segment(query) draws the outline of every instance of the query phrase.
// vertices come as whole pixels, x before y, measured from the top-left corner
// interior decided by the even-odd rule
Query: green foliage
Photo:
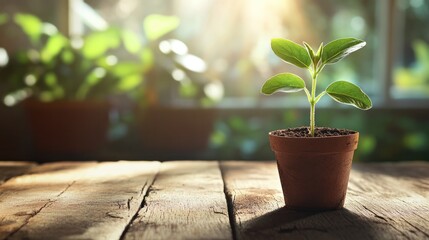
[[[154,14],[153,14],[146,17],[143,23],[143,27],[147,38],[150,41],[154,41],[158,39],[168,33],[172,31],[178,27],[180,23],[180,21],[177,17],[173,16],[169,16]]]
[[[275,54],[279,57],[285,61],[301,68],[307,68],[309,67],[311,63],[311,59],[308,54],[305,48],[289,40],[285,39],[275,38],[277,39],[272,39],[271,44],[272,49]]]
[[[61,51],[64,47],[66,47],[68,43],[68,39],[61,34],[58,33],[50,37],[45,45],[41,51],[41,60],[45,63],[51,62]]]
[[[425,42],[421,40],[415,40],[412,45],[415,56],[415,62],[406,67],[396,68],[394,74],[394,80],[395,86],[398,90],[403,91],[413,91],[413,97],[417,97],[426,96],[429,92],[429,45]]]
[[[296,75],[291,73],[283,73],[276,75],[266,81],[262,88],[262,92],[266,94],[271,94],[277,91],[286,92],[297,92],[303,90],[305,87],[305,83],[303,79]]]
[[[109,49],[113,49],[119,47],[120,43],[120,38],[118,30],[113,28],[109,28],[103,31],[97,31],[92,33],[88,35],[84,38],[84,46],[83,44],[82,52],[86,58],[90,59],[94,59],[99,57],[106,53]]]
[[[38,17],[28,14],[19,13],[13,16],[13,22],[28,41],[29,46],[22,49],[9,56],[9,63],[5,66],[0,66],[0,74],[7,80],[0,90],[0,94],[5,105],[12,106],[25,99],[31,97],[44,101],[53,101],[63,99],[73,100],[104,99],[111,96],[120,95],[125,95],[143,105],[157,105],[172,101],[176,97],[180,97],[187,101],[204,106],[210,106],[220,99],[215,96],[210,95],[207,86],[212,82],[206,68],[206,63],[200,58],[189,53],[186,44],[176,39],[162,39],[165,35],[177,28],[180,22],[177,17],[153,14],[146,16],[143,22],[143,34],[139,35],[134,31],[116,26],[110,26],[102,30],[93,30],[82,36],[75,36],[71,39],[58,32],[52,24],[42,22]],[[0,25],[9,19],[7,14],[0,14]],[[176,95],[171,94],[173,89]]]
[[[303,46],[286,39],[274,38],[271,42],[271,46],[274,53],[283,60],[296,66],[302,68],[307,68],[311,75],[311,90],[306,88],[304,80],[294,74],[288,73],[282,73],[268,79],[262,87],[261,92],[269,95],[278,92],[296,92],[304,89],[310,104],[310,134],[314,137],[315,121],[315,105],[326,93],[337,102],[351,105],[363,110],[371,109],[372,105],[370,98],[357,86],[349,82],[343,81],[336,81],[329,85],[326,90],[316,95],[317,78],[319,74],[327,64],[333,64],[365,46],[367,42],[353,38],[346,38],[334,40],[326,45],[321,44],[316,53],[313,50],[305,41]]]
[[[105,98],[110,95],[127,93],[131,96],[137,96],[139,92],[138,88],[142,85],[146,74],[155,69],[155,52],[158,48],[158,42],[153,42],[178,27],[179,20],[175,17],[159,15],[148,15],[144,21],[144,30],[148,39],[142,39],[133,31],[116,27],[109,27],[104,30],[90,32],[81,38],[82,46],[73,46],[71,39],[58,32],[45,33],[42,28],[49,23],[44,23],[37,17],[30,14],[19,13],[12,16],[13,21],[29,40],[30,46],[17,52],[9,57],[11,61],[4,67],[0,68],[0,72],[8,82],[6,89],[2,89],[2,97],[15,96],[20,92],[30,93],[27,97],[32,96],[43,101],[51,101],[62,99],[82,100],[92,98]],[[0,14],[0,24],[7,22],[9,18],[7,14]],[[160,71],[168,71],[160,67]],[[23,100],[23,99],[16,99],[16,102]]]
[[[326,93],[330,96],[335,100],[341,103],[353,105],[357,108],[364,110],[371,109],[372,103],[369,97],[357,86],[349,82],[345,81],[337,81],[334,82],[326,88]]]
[[[19,13],[14,16],[14,19],[15,23],[19,25],[27,36],[29,37],[33,44],[38,42],[42,34],[42,30],[43,24],[41,20],[35,16],[30,14]]]
[[[122,37],[125,49],[131,53],[136,54],[140,51],[142,46],[141,45],[139,37],[133,32],[128,30],[124,30],[122,33]]]
[[[198,87],[194,84],[191,82],[185,82],[181,84],[179,90],[181,96],[190,98],[191,97],[195,97],[198,92]]]
[[[358,39],[352,38],[344,38],[342,39],[338,39],[333,41],[329,43],[323,48],[322,61],[324,64],[328,64],[335,63],[352,53],[362,48],[367,44],[363,41]]]
[[[140,74],[133,74],[125,77],[120,81],[118,85],[118,89],[124,91],[129,91],[135,88],[142,82],[142,78]]]

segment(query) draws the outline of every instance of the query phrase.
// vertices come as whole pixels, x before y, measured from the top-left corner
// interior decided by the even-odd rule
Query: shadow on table
[[[244,223],[244,228],[248,231],[258,231],[262,230],[271,229],[282,226],[282,225],[297,221],[301,219],[307,218],[317,214],[321,214],[324,212],[308,211],[298,211],[294,210],[284,207],[278,209],[248,221]]]
[[[334,238],[369,239],[379,236],[387,230],[380,227],[380,222],[366,217],[345,209],[330,211],[299,211],[290,209],[283,207],[246,222],[243,224],[242,235],[249,237],[254,237],[260,235],[260,237],[269,236],[275,239],[276,237],[281,238],[286,236],[291,237],[307,237],[311,239],[322,237]]]

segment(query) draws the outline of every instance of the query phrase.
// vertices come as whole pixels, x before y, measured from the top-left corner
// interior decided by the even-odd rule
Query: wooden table
[[[265,239],[429,239],[429,163],[419,162],[375,164],[354,164],[351,175],[345,209],[325,212],[297,212],[285,208],[275,162],[201,161],[175,161],[162,163],[154,161],[119,161],[115,162],[59,162],[40,165],[26,162],[0,162],[0,239]]]

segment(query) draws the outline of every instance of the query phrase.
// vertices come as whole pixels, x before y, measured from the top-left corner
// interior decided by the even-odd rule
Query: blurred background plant
[[[395,88],[392,90],[397,91],[396,95],[402,96],[408,92],[412,92],[414,98],[420,98],[429,95],[429,45],[425,42],[421,40],[417,40],[412,43],[413,51],[416,60],[407,66],[399,67],[395,70],[394,76],[394,80]]]
[[[121,43],[120,39],[121,33],[118,29],[110,28],[103,31],[98,31],[88,35],[80,42],[71,40],[58,31],[56,27],[49,23],[43,23],[38,17],[28,14],[19,13],[12,16],[14,23],[22,29],[29,42],[29,48],[20,49],[9,56],[10,61],[5,67],[1,69],[3,78],[9,88],[2,89],[7,92],[4,97],[4,103],[10,107],[26,97],[32,96],[41,101],[47,102],[61,99],[74,100],[80,100],[98,98],[105,98],[112,92],[129,90],[130,86],[140,84],[132,82],[132,77],[141,75],[145,66],[149,66],[147,61],[132,72],[128,71],[124,74],[117,70],[121,67],[114,66],[117,60],[114,55],[107,55],[108,51],[119,47]],[[124,45],[126,50],[131,49],[130,44]],[[124,38],[124,43],[128,43],[130,38]]]
[[[160,38],[177,28],[180,20],[176,17],[152,14],[146,17],[143,22],[145,37],[144,41],[133,31],[116,27],[108,27],[102,30],[93,31],[81,37],[67,37],[58,31],[57,27],[50,23],[43,22],[37,17],[30,14],[18,13],[11,16],[0,14],[0,24],[6,24],[9,18],[13,19],[13,23],[22,30],[29,46],[10,54],[5,50],[1,51],[7,56],[8,61],[0,69],[4,86],[2,90],[5,105],[12,106],[30,96],[46,102],[62,99],[73,100],[98,99],[105,99],[114,95],[125,94],[135,99],[146,94],[145,88],[153,88],[147,100],[156,105],[161,100],[166,101],[165,90],[165,85],[172,86],[167,80],[175,80],[183,83],[176,89],[182,97],[194,98],[202,92],[199,83],[206,81],[202,74],[206,69],[204,61],[197,56],[189,54],[187,46],[182,41],[175,39],[159,41]]]
[[[350,112],[346,107],[334,106],[328,98],[320,101],[320,125],[358,129],[361,133],[360,149],[355,159],[365,161],[428,160],[429,153],[428,142],[429,130],[426,123],[429,119],[429,71],[428,60],[429,32],[423,31],[429,22],[429,2],[421,0],[400,1],[310,0],[269,0],[265,1],[189,0],[160,1],[140,0],[74,0],[60,1],[38,0],[0,0],[3,12],[0,16],[0,92],[6,105],[16,104],[14,108],[0,108],[0,130],[21,129],[18,136],[9,134],[5,141],[29,145],[22,139],[26,134],[17,102],[31,94],[45,100],[64,99],[108,99],[117,105],[111,112],[109,147],[99,153],[98,159],[126,158],[131,159],[155,158],[160,159],[273,159],[265,133],[274,129],[307,125],[305,99],[298,95],[262,97],[259,92],[263,80],[277,72],[290,71],[300,75],[299,69],[289,68],[271,53],[269,42],[272,37],[284,37],[298,42],[307,41],[313,48],[318,43],[342,37],[354,37],[366,40],[367,48],[335,68],[328,68],[320,77],[320,88],[335,80],[349,79],[363,88],[374,101],[374,109],[364,114]],[[156,117],[149,122],[161,124],[161,119],[169,119],[166,129],[180,128],[191,133],[199,123],[214,120],[205,126],[210,130],[208,146],[200,151],[189,150],[178,153],[167,151],[171,154],[160,157],[161,150],[142,149],[138,130],[144,122],[138,120],[138,112],[149,115],[144,109],[162,109],[164,117]],[[18,14],[39,18],[25,28],[17,18]],[[179,122],[179,113],[188,112],[193,118],[185,117],[187,124]],[[18,159],[16,152],[27,152],[25,146],[7,155]],[[163,133],[170,139],[177,138],[177,133],[169,132]],[[74,60],[74,68],[66,62]],[[45,8],[48,1],[51,8]],[[140,110],[134,111],[136,104]]]

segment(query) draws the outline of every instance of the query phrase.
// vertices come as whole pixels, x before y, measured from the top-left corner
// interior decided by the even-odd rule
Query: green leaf
[[[172,31],[178,27],[180,23],[180,19],[178,17],[172,16],[161,15],[155,14],[151,14],[146,17],[143,22],[143,26],[145,34],[149,41],[153,41],[158,39],[168,33]]]
[[[323,51],[324,45],[323,47],[323,42],[322,42],[319,47],[315,55],[315,62],[318,63],[322,57]]]
[[[109,49],[118,47],[120,44],[120,35],[116,29],[109,28],[109,29],[102,31],[94,32],[89,35],[85,37],[82,52],[87,58],[92,59],[99,57],[105,54]]]
[[[308,54],[306,49],[300,45],[286,39],[276,38],[271,40],[271,47],[274,53],[279,57],[285,61],[301,68],[307,68],[311,65],[311,60]]]
[[[69,49],[68,49],[64,51],[63,51],[61,55],[62,61],[64,61],[65,64],[70,64],[74,61],[75,57],[73,52]]]
[[[40,19],[33,15],[29,14],[27,14],[17,13],[14,17],[14,19],[15,23],[19,25],[27,36],[29,37],[33,44],[37,43],[39,40],[42,33],[42,25],[43,25]]]
[[[41,60],[45,63],[49,62],[59,54],[61,50],[65,47],[68,42],[67,38],[60,34],[57,34],[50,37],[41,52]]]
[[[148,48],[143,48],[141,52],[139,53],[141,62],[142,62],[142,71],[145,72],[149,71],[152,68],[154,64],[154,55],[152,51]]]
[[[142,67],[140,63],[130,62],[120,62],[111,68],[112,73],[116,76],[122,78],[130,75],[139,74],[142,72]]]
[[[309,55],[313,62],[315,61],[315,55],[313,49],[305,42],[303,42],[304,45]]]
[[[137,35],[133,32],[128,30],[124,30],[122,33],[122,37],[125,49],[129,52],[134,54],[138,53],[141,47],[141,44],[139,39]]]
[[[261,92],[268,95],[272,94],[275,92],[297,92],[303,90],[305,87],[305,83],[303,79],[296,75],[291,73],[282,73],[277,75],[276,75],[267,80],[262,87]]]
[[[87,75],[85,83],[86,84],[90,86],[93,86],[97,84],[104,78],[106,74],[106,70],[103,68],[99,67],[94,69]]]
[[[139,74],[133,74],[135,75],[130,75],[125,77],[121,79],[117,87],[120,91],[128,91],[133,89],[140,85],[142,81],[142,76]]]
[[[198,88],[194,83],[190,82],[182,81],[179,90],[179,92],[181,96],[187,98],[191,98],[196,96],[198,92]]]
[[[352,105],[358,108],[363,110],[367,110],[372,107],[372,103],[369,97],[357,86],[349,82],[345,81],[336,81],[329,85],[326,90],[327,94],[336,101],[342,103]]]
[[[55,73],[53,72],[48,72],[45,76],[44,80],[46,85],[50,87],[52,87],[56,86],[58,82],[57,81],[57,77]]]
[[[325,46],[323,48],[322,58],[322,62],[325,64],[333,63],[337,62],[352,53],[362,48],[366,45],[366,42],[358,39],[352,38],[344,38],[342,39],[338,39],[333,41],[329,43]]]
[[[323,47],[323,42],[322,42],[319,47],[317,51],[316,56],[320,58],[323,52],[324,45]]]

